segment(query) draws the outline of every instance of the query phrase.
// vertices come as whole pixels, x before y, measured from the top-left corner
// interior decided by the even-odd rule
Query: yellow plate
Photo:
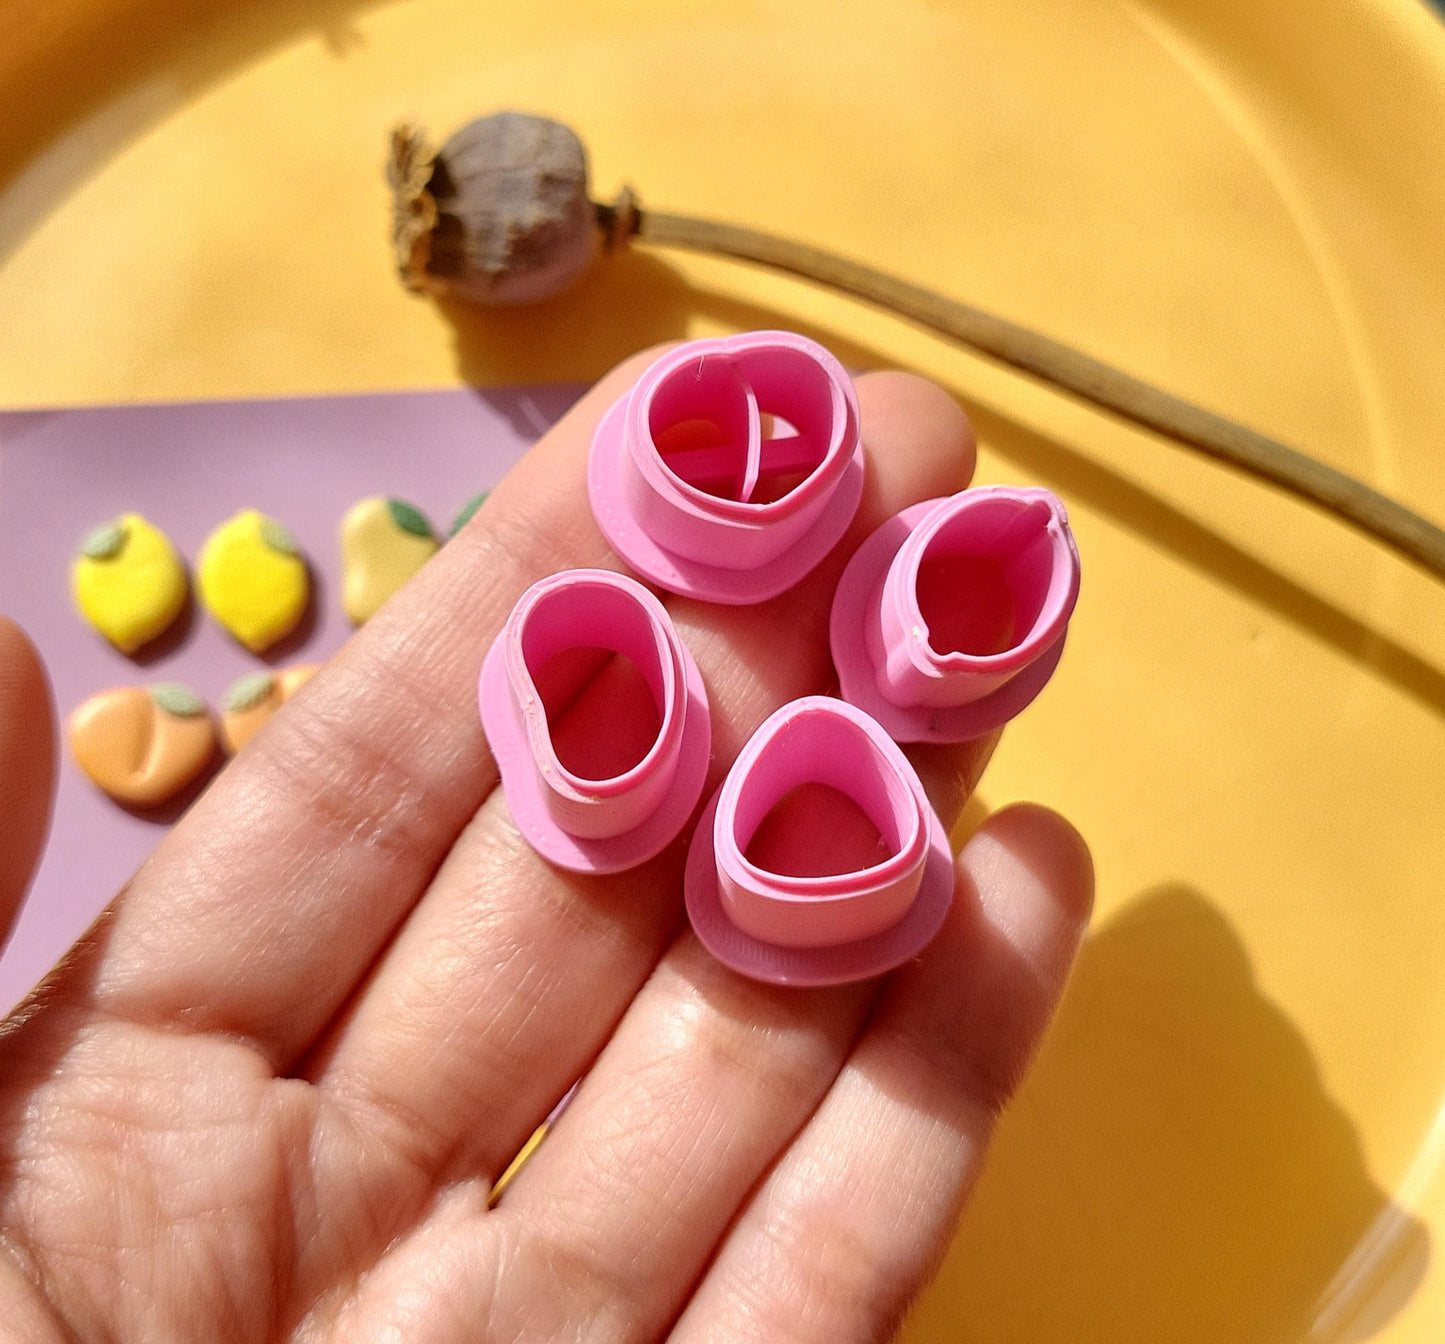
[[[912,363],[943,379],[970,403],[985,443],[981,478],[1044,481],[1068,497],[1087,567],[1083,600],[1059,679],[1010,733],[986,784],[987,802],[1036,797],[1075,817],[1098,851],[1099,916],[1061,1017],[1016,1105],[942,1274],[910,1327],[913,1341],[1384,1341],[1435,1344],[1445,1335],[1440,1111],[1444,1081],[1445,593],[1400,562],[1299,506],[854,304],[723,263],[646,254],[615,261],[566,302],[510,317],[446,312],[403,295],[391,275],[380,164],[389,124],[411,116],[442,132],[475,113],[511,104],[563,116],[586,134],[600,191],[628,178],[655,204],[759,222],[929,282],[1040,328],[1321,455],[1438,514],[1445,494],[1445,35],[1418,0],[1164,0],[1073,5],[1013,0],[554,3],[112,0],[0,0],[0,402],[19,405],[588,377],[645,341],[766,324],[801,326],[855,364]]]

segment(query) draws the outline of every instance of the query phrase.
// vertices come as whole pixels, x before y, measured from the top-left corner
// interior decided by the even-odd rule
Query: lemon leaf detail
[[[488,497],[490,491],[482,491],[471,498],[462,508],[451,525],[448,537],[454,537],[475,514]]]
[[[268,671],[258,671],[244,675],[232,684],[223,698],[223,709],[229,713],[240,713],[253,708],[264,701],[272,692],[276,683],[275,675]]]
[[[178,683],[160,683],[150,687],[150,694],[155,703],[165,712],[178,717],[186,718],[198,716],[205,712],[204,700],[191,689]]]
[[[393,522],[399,529],[412,535],[424,538],[432,538],[434,534],[431,525],[424,515],[414,506],[402,500],[391,498],[386,503]]]
[[[268,517],[262,520],[259,527],[260,536],[266,545],[281,553],[292,556],[299,556],[299,547],[292,533],[282,524]]]
[[[110,559],[119,554],[123,547],[127,536],[127,528],[121,521],[114,521],[94,528],[86,534],[81,543],[81,552],[87,558],[98,561]]]

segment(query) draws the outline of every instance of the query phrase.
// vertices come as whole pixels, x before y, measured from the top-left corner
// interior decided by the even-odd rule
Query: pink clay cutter
[[[479,680],[479,710],[511,813],[523,836],[538,853],[560,867],[580,872],[611,873],[640,864],[662,850],[680,831],[700,796],[712,747],[709,707],[699,670],[657,598],[635,580],[606,570],[563,571],[537,582],[522,595],[483,662]],[[576,703],[613,653],[628,658],[650,694],[612,696],[597,713],[599,721],[567,734],[566,765],[553,738],[559,721]]]
[[[898,742],[957,742],[984,735],[1014,717],[1040,693],[1060,659],[1079,588],[1079,557],[1062,503],[1048,490],[990,485],[908,507],[864,540],[851,559],[836,588],[830,621],[830,644],[843,698],[869,713]]]
[[[763,331],[726,338],[691,341],[658,358],[604,416],[591,443],[587,485],[594,515],[609,543],[633,570],[661,588],[717,603],[744,604],[767,600],[799,582],[843,536],[860,503],[864,472],[856,394],[839,361],[819,344],[789,332]]]
[[[724,782],[703,813],[689,852],[685,878],[686,907],[696,934],[716,959],[758,981],[804,986],[845,983],[881,974],[918,954],[939,930],[951,905],[954,883],[952,859],[945,830],[928,802],[919,779],[897,745],[862,710],[830,697],[810,697],[789,703],[766,720],[741,751]],[[747,856],[772,810],[800,785],[827,785],[854,802],[878,832],[877,860],[850,872],[806,875],[807,864],[778,864],[794,871],[773,872]],[[798,852],[821,855],[837,849],[836,832],[798,837]]]

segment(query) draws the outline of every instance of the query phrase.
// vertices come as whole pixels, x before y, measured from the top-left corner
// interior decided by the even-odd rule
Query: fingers
[[[682,840],[649,865],[611,880],[590,879],[553,870],[523,846],[497,792],[467,828],[431,888],[317,1065],[316,1078],[331,1092],[390,1127],[412,1161],[497,1175],[558,1098],[591,1061],[681,924]],[[832,677],[825,628],[838,571],[860,538],[906,504],[965,485],[973,464],[972,442],[962,415],[941,390],[909,374],[879,374],[860,378],[858,388],[870,468],[864,502],[849,539],[796,589],[756,608],[725,608],[668,598],[669,607],[704,676],[712,708],[714,758],[709,792],[756,725],[785,700],[825,689]],[[572,711],[594,730],[607,711],[584,696]]]
[[[0,616],[0,948],[4,943],[34,872],[48,825],[54,779],[54,730],[49,688],[38,654],[18,625]]]
[[[1084,844],[1068,824],[1042,808],[1016,807],[992,817],[959,856],[956,912],[922,960],[894,975],[853,1053],[822,1104],[761,1185],[731,1230],[671,1337],[676,1341],[880,1341],[891,1339],[911,1301],[937,1266],[979,1165],[998,1111],[1016,1086],[1061,990],[1092,902],[1092,865]]]
[[[496,783],[495,769],[476,717],[476,674],[482,655],[522,588],[556,568],[609,562],[590,519],[582,470],[592,429],[603,410],[639,371],[640,356],[595,387],[501,483],[475,519],[375,616],[221,775],[137,875],[114,911],[92,996],[108,1010],[138,1021],[167,1021],[250,1040],[276,1068],[285,1068],[326,1024],[434,873],[455,837]]]
[[[821,989],[789,989],[750,982],[715,961],[689,933],[667,954],[628,1012],[571,1105],[508,1188],[496,1212],[495,1234],[505,1237],[522,1286],[550,1267],[555,1291],[604,1339],[660,1337],[679,1310],[722,1234],[762,1172],[818,1105],[840,1067],[878,989],[875,981]],[[521,1316],[526,1307],[503,1283],[496,1316],[504,1322]]]
[[[722,1234],[759,1178],[813,1112],[837,1075],[879,991],[877,981],[817,990],[775,987],[742,978],[712,959],[690,933],[676,942],[636,998],[569,1108],[507,1190],[501,1209],[518,1244],[510,1259],[522,1264],[561,1266],[568,1277],[563,1289],[591,1320],[632,1323],[641,1335],[663,1331],[682,1305]],[[811,807],[775,808],[748,851],[763,866],[777,868],[784,857],[818,872],[812,861],[835,855],[857,837],[846,811],[832,809],[823,823],[825,799],[814,799]],[[958,775],[975,778],[991,742],[953,748]],[[778,846],[774,855],[758,852],[760,842]]]

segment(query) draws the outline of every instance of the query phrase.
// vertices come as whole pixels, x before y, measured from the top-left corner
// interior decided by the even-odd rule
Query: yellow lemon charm
[[[218,526],[205,541],[197,568],[197,586],[206,608],[233,636],[254,653],[262,652],[294,630],[305,612],[310,590],[309,574],[293,537],[281,524],[254,509],[245,509]]]
[[[341,524],[341,547],[344,573],[343,604],[349,618],[358,625],[365,621],[437,551],[439,543],[428,521],[417,509],[401,500],[373,497],[360,501],[349,510]]]
[[[166,630],[185,605],[187,575],[168,536],[137,514],[127,512],[108,524],[95,528],[84,539],[72,566],[72,585],[75,601],[84,618],[121,651],[129,655]]]

